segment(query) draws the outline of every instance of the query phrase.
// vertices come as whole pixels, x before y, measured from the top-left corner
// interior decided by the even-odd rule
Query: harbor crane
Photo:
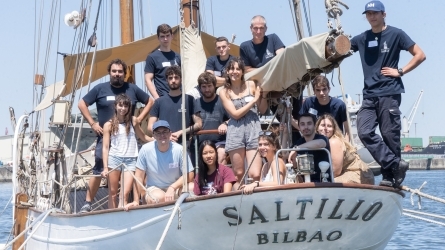
[[[414,118],[419,104],[423,94],[423,90],[421,90],[418,97],[415,102],[413,107],[410,112],[408,118],[405,116],[403,116],[402,123],[402,136],[405,137],[409,137],[409,131]]]

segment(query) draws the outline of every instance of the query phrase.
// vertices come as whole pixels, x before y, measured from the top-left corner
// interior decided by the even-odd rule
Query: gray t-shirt
[[[170,148],[165,152],[160,152],[157,146],[157,141],[152,141],[142,146],[138,156],[137,167],[142,170],[147,174],[147,187],[154,186],[163,189],[167,188],[182,176],[182,154],[183,150],[182,146],[174,142],[170,142]],[[189,173],[194,170],[190,158],[187,153],[187,160],[188,164],[187,168]]]

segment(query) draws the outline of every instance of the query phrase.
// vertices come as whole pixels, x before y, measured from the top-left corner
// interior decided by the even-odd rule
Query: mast
[[[199,16],[198,18],[199,12],[198,14],[199,6],[199,0],[181,0],[181,5],[184,12],[183,16],[184,20],[185,27],[187,27],[192,24],[192,20],[196,27],[199,27]]]
[[[302,24],[301,11],[300,4],[301,6],[301,0],[294,0],[294,9],[295,17],[297,25],[298,34],[298,39],[300,40],[304,38],[304,29]],[[307,89],[308,96],[313,96],[311,86],[308,86]]]
[[[134,41],[134,28],[133,5],[133,0],[120,0],[120,18],[121,40],[121,44],[126,44]],[[135,77],[134,79],[135,71],[135,65],[127,65],[127,72],[125,80],[126,82],[135,83]]]

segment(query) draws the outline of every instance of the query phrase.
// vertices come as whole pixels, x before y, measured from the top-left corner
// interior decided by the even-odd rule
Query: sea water
[[[388,245],[386,249],[392,250],[397,249],[445,249],[445,227],[416,219],[406,216],[402,216],[397,229]],[[419,188],[425,180],[427,183],[421,191],[428,194],[445,199],[445,171],[439,170],[437,171],[409,171],[403,184],[411,188]],[[9,205],[5,212],[0,215],[0,244],[6,242],[11,231],[12,221],[12,205]],[[444,204],[424,198],[422,200],[422,212],[438,214],[445,217],[445,204]],[[11,196],[12,183],[0,183],[0,212],[2,212]],[[417,197],[414,197],[414,206],[411,205],[410,193],[406,193],[403,203],[403,209],[417,210]],[[380,182],[381,176],[376,177],[376,183]],[[445,223],[445,220],[432,219]]]

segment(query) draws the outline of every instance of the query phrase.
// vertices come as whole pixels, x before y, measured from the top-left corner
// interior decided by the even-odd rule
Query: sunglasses
[[[259,134],[259,136],[266,135],[264,136],[268,136],[272,135],[272,132],[271,131],[260,131]]]

